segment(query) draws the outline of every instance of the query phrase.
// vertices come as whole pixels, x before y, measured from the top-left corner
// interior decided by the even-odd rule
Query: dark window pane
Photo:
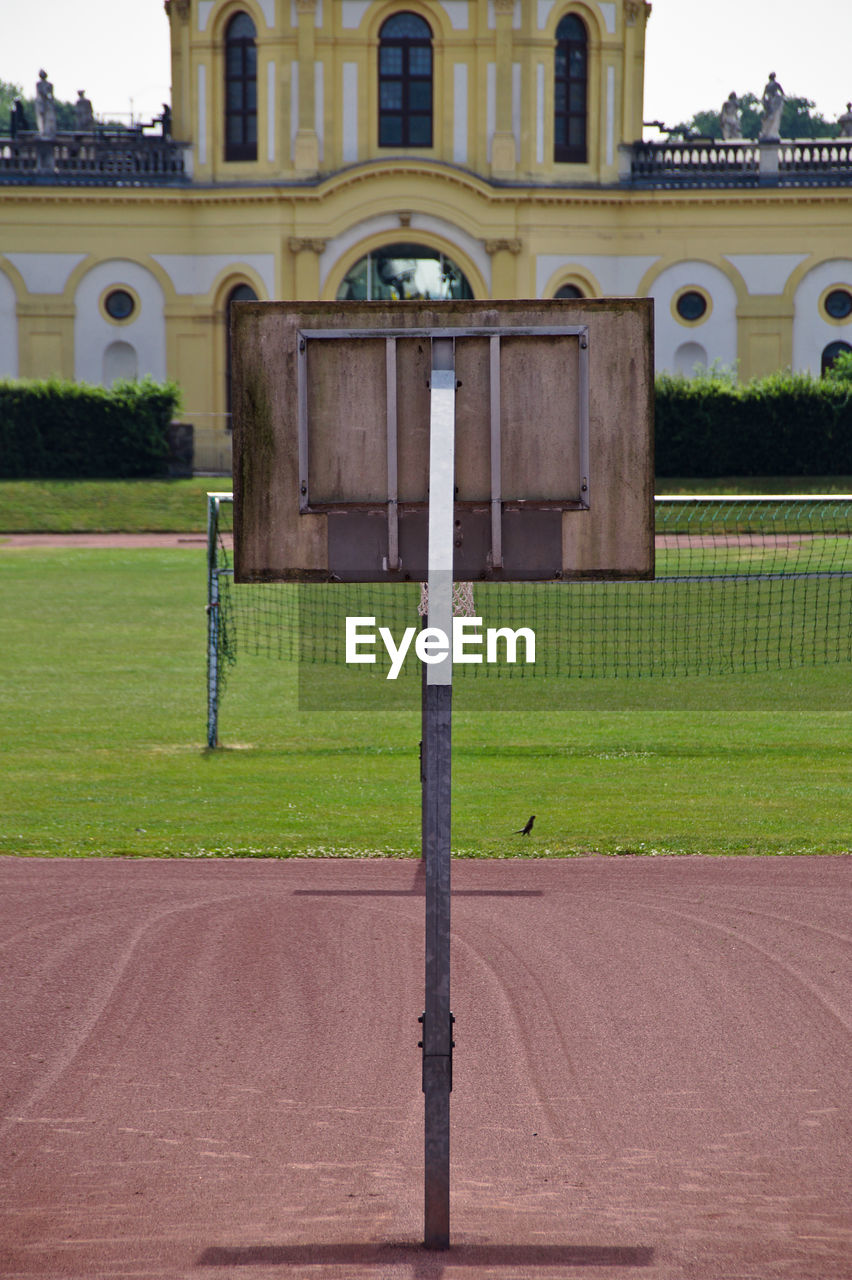
[[[380,123],[380,131],[379,144],[385,146],[402,144],[402,122],[401,117],[395,116],[382,116]]]
[[[852,293],[844,289],[834,289],[825,297],[825,310],[833,319],[840,320],[847,318],[852,314]]]
[[[700,292],[690,290],[681,295],[677,300],[676,309],[681,318],[688,321],[697,321],[707,312],[707,301]]]
[[[569,119],[568,129],[569,145],[573,148],[582,147],[585,140],[585,121],[572,118]]]
[[[821,373],[824,375],[831,367],[839,356],[844,353],[852,351],[852,346],[845,342],[841,341],[837,341],[830,344],[823,350],[821,360]]]
[[[432,33],[426,21],[416,15],[408,13],[403,13],[392,16],[384,23],[380,32],[380,39],[383,40],[392,38],[431,39]]]
[[[253,78],[256,78],[257,62],[257,53],[255,45],[245,47],[245,74]]]
[[[569,92],[569,104],[572,111],[583,113],[585,109],[585,85],[573,82],[568,86]]]
[[[118,289],[113,291],[107,296],[104,305],[109,316],[115,320],[125,320],[133,313],[135,306],[134,298],[125,290]]]
[[[380,103],[382,111],[391,111],[398,112],[402,110],[402,83],[399,81],[382,81],[380,85]]]
[[[586,59],[584,50],[573,47],[570,50],[568,62],[569,66],[569,74],[573,77],[578,77],[583,78],[585,74]]]
[[[566,121],[564,116],[556,116],[554,123],[554,134],[556,145],[559,146],[564,145],[566,136]]]
[[[228,109],[241,109],[243,101],[243,82],[239,80],[227,82],[227,92],[226,101]]]
[[[256,146],[257,138],[257,118],[255,114],[246,116],[246,141]]]
[[[242,140],[242,121],[240,116],[231,116],[227,118],[226,139],[229,143],[239,144]]]
[[[586,41],[586,32],[583,22],[577,17],[572,15],[568,15],[561,20],[557,26],[556,37],[557,41],[573,40]]]
[[[423,82],[415,82],[410,85],[409,106],[411,110],[420,112],[431,111],[432,103],[432,85],[430,81]]]
[[[398,46],[382,46],[380,49],[380,72],[384,75],[401,75],[403,68],[402,48]]]
[[[230,45],[226,47],[226,69],[228,76],[242,76],[242,71],[243,60],[242,53],[242,47],[238,45]]]
[[[432,65],[431,48],[419,46],[410,47],[409,54],[409,68],[410,74],[417,76],[427,76],[431,75]]]
[[[576,286],[572,284],[566,284],[558,288],[554,296],[558,299],[578,299],[584,296],[581,290]]]
[[[252,20],[248,14],[244,13],[240,13],[235,16],[228,25],[226,36],[227,41],[242,39],[254,40],[256,37],[256,29]]]
[[[431,116],[413,116],[410,119],[409,136],[409,144],[415,146],[431,146]]]
[[[257,104],[257,84],[255,80],[250,80],[245,84],[246,92],[246,99],[245,104],[247,109],[252,112],[256,112]]]

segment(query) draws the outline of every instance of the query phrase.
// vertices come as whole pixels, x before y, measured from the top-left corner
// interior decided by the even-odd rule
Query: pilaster
[[[492,141],[491,164],[491,175],[498,178],[512,178],[515,174],[517,161],[515,137],[512,128],[513,87],[512,82],[512,61],[514,0],[494,0],[496,31],[496,128]]]

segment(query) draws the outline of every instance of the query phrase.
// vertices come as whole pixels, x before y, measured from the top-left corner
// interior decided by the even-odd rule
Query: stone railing
[[[624,185],[647,188],[684,188],[852,185],[852,138],[771,142],[694,140],[688,141],[642,142],[620,148],[620,179]]]
[[[189,148],[185,144],[159,136],[149,136],[135,130],[125,135],[118,133],[84,135],[60,134],[50,140],[27,133],[14,138],[0,136],[0,184],[145,186],[154,185],[183,185],[190,180]]]

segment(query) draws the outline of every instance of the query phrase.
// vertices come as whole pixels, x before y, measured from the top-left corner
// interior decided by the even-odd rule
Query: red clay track
[[[422,1106],[417,1016],[422,1007],[424,905],[418,864],[407,862],[209,862],[0,860],[0,1082],[0,1273],[4,1277],[338,1278],[342,1280],[524,1280],[528,1277],[672,1280],[841,1280],[852,1276],[849,1116],[852,966],[849,857],[816,859],[611,859],[453,864],[453,998],[457,1041],[453,1103],[453,1248],[442,1255],[422,1251]]]

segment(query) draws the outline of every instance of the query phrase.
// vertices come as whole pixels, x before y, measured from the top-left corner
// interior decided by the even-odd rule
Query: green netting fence
[[[531,627],[537,636],[535,665],[480,664],[458,668],[453,680],[685,676],[751,672],[852,661],[852,496],[656,498],[656,578],[647,582],[473,583],[474,610],[486,627]],[[419,621],[420,584],[286,584],[242,585],[232,582],[232,495],[208,495],[209,531],[208,741],[215,743],[218,712],[227,677],[242,654],[302,663],[341,665],[345,664],[345,618],[350,615],[373,616],[396,635]]]

